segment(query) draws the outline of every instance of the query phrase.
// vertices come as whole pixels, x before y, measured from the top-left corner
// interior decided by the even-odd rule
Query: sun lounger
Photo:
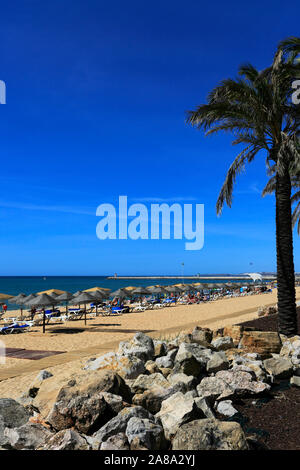
[[[0,328],[0,333],[2,334],[6,334],[19,333],[27,331],[29,328],[30,330],[31,325],[27,324],[24,324],[20,325],[19,323],[16,323]]]

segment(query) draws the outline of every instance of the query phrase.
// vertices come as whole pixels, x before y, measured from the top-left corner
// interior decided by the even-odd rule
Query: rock
[[[195,389],[190,391],[189,391],[185,393],[185,397],[188,398],[198,398],[198,395],[196,390]]]
[[[237,325],[234,325],[230,326],[224,327],[223,334],[225,337],[231,337],[233,341],[234,346],[238,346],[244,330],[243,326]]]
[[[291,377],[293,373],[293,365],[291,361],[289,359],[281,357],[276,358],[272,357],[263,361],[264,367],[269,374],[271,374],[274,379],[277,380],[287,379]]]
[[[207,373],[215,373],[221,370],[225,370],[229,368],[229,362],[225,354],[225,353],[220,352],[218,353],[213,353],[212,357],[211,358],[207,363],[206,367]]]
[[[185,393],[192,390],[196,388],[196,382],[195,377],[186,375],[187,374],[182,373],[179,373],[175,374],[170,374],[167,379],[169,383],[173,386],[178,386],[178,387],[182,393]]]
[[[117,434],[112,436],[108,438],[105,442],[101,443],[100,450],[130,450],[130,449],[127,437],[124,433],[119,433]]]
[[[200,398],[207,398],[208,402],[213,405],[216,399],[220,396],[226,397],[232,395],[232,390],[225,381],[217,377],[204,377],[201,381],[197,388],[197,392]]]
[[[153,341],[154,345],[154,357],[157,358],[166,355],[167,351],[167,346],[165,342],[157,340],[155,340]]]
[[[206,398],[196,397],[195,400],[194,400],[197,407],[203,413],[204,417],[209,418],[215,418],[215,416],[213,410],[210,408],[208,400]]]
[[[19,427],[27,423],[31,415],[28,410],[27,410],[20,404],[16,401],[10,398],[0,398],[0,417],[2,424],[3,428],[14,428]],[[0,445],[2,445],[1,442],[1,432],[0,435]]]
[[[128,357],[117,354],[113,352],[109,352],[92,361],[89,361],[84,368],[86,370],[112,370],[116,372],[125,379],[134,379],[145,372],[145,366],[143,361],[137,357],[133,356],[132,355]]]
[[[127,426],[128,421],[133,417],[136,417],[144,419],[148,419],[154,422],[154,418],[153,415],[140,406],[132,406],[134,407],[125,408],[118,413],[118,415],[109,421],[95,433],[94,433],[93,437],[97,439],[100,443],[107,441],[109,437],[121,433],[125,433]]]
[[[106,403],[104,396],[100,394],[103,391],[119,395],[130,400],[131,396],[124,381],[119,375],[112,371],[94,371],[88,373],[85,377],[85,381],[79,380],[77,383],[74,379],[65,386],[61,388],[57,395],[56,400],[47,417],[47,421],[57,430],[67,429],[73,427],[80,432],[87,434],[91,433],[98,429],[108,421],[112,417],[111,412],[112,408]]]
[[[145,363],[145,370],[149,372],[151,374],[155,373],[159,373],[160,370],[158,366],[155,361],[150,360]]]
[[[89,450],[90,446],[85,438],[75,431],[76,430],[69,429],[67,430],[62,430],[60,431],[50,438],[47,442],[40,450]]]
[[[155,414],[160,411],[162,402],[178,391],[174,388],[170,386],[169,388],[157,387],[153,387],[149,389],[144,391],[142,394],[138,394],[134,395],[132,402],[136,405],[141,406],[150,412],[150,413]]]
[[[258,317],[266,316],[274,314],[276,314],[278,310],[276,305],[273,306],[260,306],[258,309],[257,313]]]
[[[173,366],[173,361],[169,358],[171,357],[166,356],[162,356],[162,357],[157,358],[155,362],[159,368],[172,368]]]
[[[4,433],[9,443],[9,448],[20,450],[34,450],[46,443],[46,441],[52,437],[53,433],[46,428],[39,424],[27,423],[19,427],[11,428],[6,428]]]
[[[231,370],[217,372],[215,377],[222,380],[226,383],[228,388],[232,389],[232,395],[239,396],[243,396],[260,394],[266,392],[270,391],[270,387],[268,384],[254,380],[252,375],[248,372]],[[231,394],[226,390],[217,398],[220,399],[225,398]]]
[[[201,419],[185,424],[179,428],[174,438],[172,448],[174,450],[247,450],[248,446],[244,434],[240,425],[235,422],[224,422],[212,419]]]
[[[147,375],[139,375],[139,376],[134,382],[131,388],[134,392],[135,393],[142,393],[146,390],[156,387],[169,388],[170,384],[161,373],[153,373],[155,374]]]
[[[212,355],[211,351],[197,344],[193,343],[181,343],[176,356],[175,361],[174,369],[174,373],[179,373],[179,372],[197,377],[200,373],[204,371],[206,367],[206,364]]]
[[[164,448],[166,444],[163,429],[160,425],[154,423],[148,419],[144,419],[135,417],[132,417],[128,422],[126,430],[126,435],[130,444],[134,441],[135,449],[137,446],[137,441],[138,439],[139,445],[149,450],[160,450]]]
[[[225,400],[218,403],[217,408],[218,413],[228,417],[231,417],[238,413],[238,411],[233,407],[232,402],[231,400]]]
[[[134,356],[140,359],[145,362],[148,360],[153,359],[155,353],[153,339],[141,332],[139,332],[134,335],[133,340],[121,342],[119,346],[118,354],[124,356],[130,357]]]
[[[196,405],[194,399],[190,398],[186,398],[186,396],[180,392],[178,392],[169,398],[161,403],[162,404],[160,412],[156,414],[156,418],[159,418],[163,426],[166,438],[169,439],[174,435],[179,427],[183,424],[199,417],[203,417],[203,414],[200,410]]]
[[[300,387],[300,377],[298,376],[293,376],[292,378],[291,376],[290,382],[291,386],[298,387]]]
[[[210,329],[206,328],[202,328],[198,326],[196,326],[192,332],[191,337],[192,335],[192,342],[195,343],[201,344],[204,343],[210,343],[212,340],[213,333]]]
[[[239,344],[239,348],[241,348],[248,352],[255,352],[261,354],[262,358],[266,358],[270,357],[272,353],[279,353],[281,348],[281,341],[278,333],[274,332],[264,331],[244,331],[241,340]]]
[[[172,369],[170,368],[160,368],[159,370],[164,377],[167,378],[170,374],[172,371]]]
[[[232,349],[234,346],[233,339],[229,336],[225,336],[221,337],[218,337],[214,339],[213,339],[211,344],[219,351],[224,351],[228,349]]]
[[[108,392],[117,395],[121,395],[125,402],[131,403],[131,393],[130,389],[123,379],[115,372],[106,370],[92,371],[81,370],[71,375],[67,368],[63,368],[53,376],[42,382],[37,395],[32,402],[33,406],[38,409],[43,419],[46,419],[61,393],[64,395],[65,391],[69,391],[70,397],[74,395],[79,396],[82,391],[91,394],[103,392]]]

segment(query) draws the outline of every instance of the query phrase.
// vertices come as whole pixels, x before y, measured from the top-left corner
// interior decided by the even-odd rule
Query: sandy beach
[[[100,316],[89,320],[85,327],[83,320],[54,325],[48,324],[46,334],[42,333],[41,327],[34,327],[30,332],[14,335],[1,336],[1,340],[5,343],[6,348],[20,348],[28,350],[57,351],[62,351],[67,353],[38,360],[7,358],[6,363],[0,366],[0,397],[17,397],[34,378],[38,370],[46,368],[56,374],[70,374],[81,368],[88,358],[116,348],[121,340],[130,338],[137,331],[148,333],[154,338],[164,338],[181,331],[188,331],[197,325],[215,329],[245,321],[251,320],[257,317],[257,308],[262,305],[276,304],[276,289],[271,293],[224,299],[197,305],[179,305],[162,309],[107,317]],[[297,298],[300,298],[300,286],[297,290]]]

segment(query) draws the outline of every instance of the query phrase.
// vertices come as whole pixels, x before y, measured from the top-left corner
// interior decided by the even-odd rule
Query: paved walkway
[[[64,364],[90,356],[102,354],[118,349],[119,344],[119,340],[109,342],[95,346],[50,356],[24,364],[6,369],[0,372],[0,381],[27,374],[59,365]],[[214,317],[210,317],[209,320],[199,322],[199,321],[186,324],[182,326],[178,326],[158,331],[149,332],[149,335],[154,339],[161,339],[174,336],[177,333],[190,331],[197,325],[204,327],[209,327],[220,320],[220,315]],[[243,316],[257,311],[257,307],[232,313],[221,318],[223,321],[229,324],[228,320],[238,319],[238,322],[243,321]],[[265,305],[274,305],[274,302],[273,302]]]

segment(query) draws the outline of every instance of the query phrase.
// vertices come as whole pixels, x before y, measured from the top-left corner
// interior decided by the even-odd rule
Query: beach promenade
[[[46,334],[43,335],[40,327],[34,327],[33,331],[22,334],[1,337],[7,348],[24,348],[25,350],[64,351],[63,353],[43,358],[38,360],[20,359],[8,357],[6,363],[0,366],[0,396],[16,397],[34,378],[39,370],[46,369],[61,374],[70,374],[81,368],[88,358],[116,349],[120,341],[125,340],[133,336],[135,332],[142,331],[157,339],[170,337],[181,331],[189,331],[196,325],[215,329],[253,319],[257,317],[257,308],[262,305],[272,305],[276,303],[276,289],[272,293],[233,298],[223,299],[208,303],[196,305],[179,305],[161,310],[153,310],[110,317],[97,317],[88,321],[86,327],[82,321],[69,322],[64,325],[48,325]],[[297,288],[297,299],[300,299],[300,288]]]

